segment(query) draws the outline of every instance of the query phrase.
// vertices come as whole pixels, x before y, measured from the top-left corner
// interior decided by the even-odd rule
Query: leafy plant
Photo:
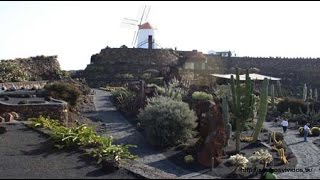
[[[129,147],[137,147],[134,145],[113,145],[113,137],[104,137],[97,135],[93,128],[88,126],[87,124],[83,124],[78,126],[69,128],[61,125],[60,123],[54,120],[40,116],[39,118],[31,118],[28,120],[32,121],[31,126],[35,128],[42,127],[51,130],[50,139],[54,141],[54,146],[60,149],[68,147],[95,147],[89,154],[95,158],[98,158],[99,163],[104,160],[113,160],[119,163],[126,159],[133,159],[137,157],[129,152]]]
[[[136,102],[137,96],[134,92],[131,91],[126,88],[124,89],[120,89],[120,88],[117,90],[111,91],[111,93],[113,97],[113,99],[117,107],[118,108],[122,111],[128,113],[137,113],[138,111],[138,106]]]

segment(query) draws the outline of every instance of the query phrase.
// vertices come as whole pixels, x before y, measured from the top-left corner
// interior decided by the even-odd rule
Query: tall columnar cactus
[[[309,94],[309,98],[312,99],[313,98],[313,94],[311,86],[310,87]]]
[[[271,88],[271,100],[272,112],[275,108],[275,97],[274,90],[274,86],[272,83]]]
[[[314,98],[316,102],[318,99],[318,93],[317,88],[315,88],[314,93]]]
[[[235,80],[232,74],[231,78],[231,82],[232,100],[232,104],[231,109],[233,114],[235,118],[236,132],[235,136],[236,138],[236,152],[240,152],[240,135],[244,126],[244,125],[248,118],[252,115],[252,111],[254,103],[253,86],[251,80],[249,76],[249,72],[247,69],[246,74],[246,80],[244,86],[241,86],[240,81],[239,74],[239,70],[240,69],[236,68],[236,80]]]
[[[278,91],[279,91],[278,96],[280,97],[284,96],[282,94],[281,84],[280,81],[277,81]]]
[[[229,139],[231,138],[232,132],[232,126],[230,122],[230,118],[229,109],[228,103],[227,96],[226,96],[222,98],[222,106],[223,114],[224,126],[226,134],[226,137],[225,146],[228,146],[229,144]]]
[[[303,100],[306,101],[307,97],[307,88],[306,84],[304,84],[303,93]]]
[[[265,78],[263,82],[263,83],[260,96],[260,102],[258,116],[258,120],[255,128],[253,134],[253,142],[256,142],[258,138],[260,133],[263,126],[263,121],[264,123],[267,112],[268,104],[267,98],[268,100],[268,88],[269,80]]]

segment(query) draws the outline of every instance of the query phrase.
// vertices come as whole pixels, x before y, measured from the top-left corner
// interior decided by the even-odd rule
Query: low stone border
[[[128,160],[127,162],[122,164],[121,167],[128,171],[132,173],[136,176],[141,178],[150,179],[176,179],[177,177],[176,175],[165,172],[161,170],[147,165],[134,160]],[[38,132],[46,136],[49,136],[50,130],[48,130],[44,128],[32,128],[27,125],[30,125],[32,123],[29,121],[21,121],[21,123],[25,125],[25,126]],[[90,152],[90,149],[80,149],[86,152]]]

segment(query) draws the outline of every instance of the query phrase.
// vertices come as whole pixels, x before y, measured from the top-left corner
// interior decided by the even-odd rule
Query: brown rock
[[[200,163],[205,166],[210,167],[212,164],[212,160],[214,160],[214,165],[216,166],[220,164],[221,162],[221,158],[224,154],[224,146],[226,137],[222,115],[221,107],[217,104],[211,104],[210,109],[208,113],[208,123],[209,127],[208,136],[206,137],[204,145],[202,149],[200,150],[198,158],[199,163]]]

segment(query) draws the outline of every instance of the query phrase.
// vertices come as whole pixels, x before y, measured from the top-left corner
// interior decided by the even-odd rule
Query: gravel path
[[[299,171],[303,170],[303,172],[288,172],[282,173],[278,175],[278,178],[283,179],[316,179],[320,177],[320,163],[319,148],[316,147],[312,142],[313,140],[318,139],[320,138],[318,137],[308,137],[308,142],[303,142],[303,137],[299,136],[297,130],[292,130],[288,129],[286,135],[285,133],[284,139],[285,141],[297,158],[297,164],[295,170]],[[274,131],[282,132],[282,127],[274,127],[272,122],[265,122],[264,125],[265,128]]]
[[[146,164],[152,167],[157,168],[165,172],[177,175],[180,178],[190,179],[191,178],[205,178],[203,179],[214,178],[211,176],[206,175],[199,172],[190,172],[183,169],[177,166],[168,160],[165,155],[153,148],[146,142],[144,137],[118,112],[111,102],[110,99],[111,93],[97,89],[94,89],[96,94],[95,95],[94,100],[96,112],[87,114],[85,115],[89,118],[96,119],[104,122],[107,131],[105,135],[107,136],[111,135],[117,139],[117,143],[134,144],[138,146],[138,148],[133,148],[132,152],[140,157],[136,160],[142,163]]]
[[[13,124],[15,125],[4,124],[0,124],[1,126],[5,126],[8,130],[5,134],[0,134],[0,178],[11,179],[87,179],[91,179],[95,178],[104,179],[137,179],[136,177],[125,170],[120,170],[114,173],[108,174],[102,172],[92,159],[84,158],[80,152],[62,150],[62,151],[54,150],[48,142],[48,138],[45,136],[31,129],[20,123]]]

